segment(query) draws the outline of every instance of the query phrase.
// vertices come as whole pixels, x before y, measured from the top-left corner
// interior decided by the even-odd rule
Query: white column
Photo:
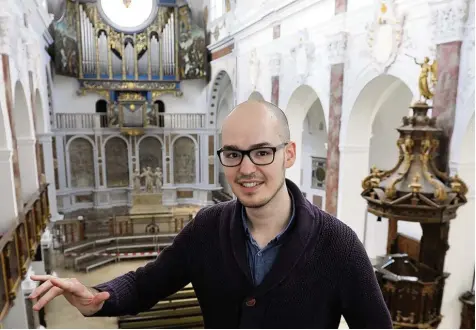
[[[199,137],[199,143],[200,147],[199,152],[201,153],[200,158],[202,160],[200,163],[201,179],[202,177],[201,184],[202,185],[209,185],[209,162],[208,151],[209,153],[208,146],[209,136],[202,133]]]
[[[0,152],[0,186],[2,190],[1,196],[2,200],[2,211],[0,214],[0,233],[3,233],[10,229],[18,214],[16,198],[15,184],[12,160],[13,150],[3,149]]]
[[[44,167],[46,182],[49,184],[48,189],[48,194],[50,209],[51,221],[62,220],[63,216],[58,214],[57,207],[56,188],[54,168],[53,148],[52,141],[52,135],[48,134],[38,135],[38,140],[42,146],[43,153]]]
[[[3,327],[6,329],[29,329],[28,323],[26,305],[22,287],[23,286],[19,285],[16,292],[16,297],[13,305],[6,315],[2,322]]]
[[[459,296],[465,292],[471,290],[474,273],[475,261],[475,189],[474,185],[475,179],[475,163],[457,164],[458,174],[469,187],[470,190],[467,195],[468,202],[457,211],[457,218],[451,221],[448,240],[449,248],[445,260],[444,271],[450,273],[445,285],[441,311],[443,318],[438,328],[459,328],[461,319],[462,304],[459,300]]]
[[[36,156],[36,150],[35,146],[36,140],[31,138],[18,138],[17,141],[18,159],[19,165],[23,200],[26,202],[30,197],[33,194],[39,189],[38,176]]]
[[[337,217],[353,229],[356,233],[361,241],[363,242],[365,225],[365,220],[367,212],[366,209],[367,202],[361,197],[362,189],[361,182],[369,173],[369,145],[340,145],[340,151],[339,189]]]
[[[57,160],[58,172],[59,188],[62,189],[66,189],[67,187],[66,172],[65,154],[65,149],[64,136],[59,135],[55,135],[56,143],[56,150]]]

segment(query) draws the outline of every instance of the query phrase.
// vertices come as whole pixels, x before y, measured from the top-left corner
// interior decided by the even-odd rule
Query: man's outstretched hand
[[[57,296],[63,295],[70,304],[78,309],[83,315],[88,316],[93,315],[101,309],[104,303],[110,296],[108,292],[99,292],[91,288],[88,288],[76,279],[66,278],[59,278],[49,275],[32,275],[31,279],[35,281],[41,281],[45,282],[35,289],[29,297],[29,298],[34,299],[42,296],[33,307],[34,310],[38,311],[46,305]]]

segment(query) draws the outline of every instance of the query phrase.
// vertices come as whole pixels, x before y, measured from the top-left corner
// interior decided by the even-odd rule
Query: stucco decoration
[[[256,49],[253,49],[250,54],[249,63],[249,74],[250,82],[252,90],[253,91],[255,90],[258,83],[259,78],[260,74],[260,60],[257,53]]]
[[[291,56],[295,62],[296,74],[298,78],[298,84],[302,84],[306,83],[307,79],[311,74],[313,70],[311,70],[312,65],[314,62],[315,47],[313,43],[309,40],[309,34],[307,30],[299,32],[299,40],[297,45],[291,49]]]
[[[468,0],[429,0],[430,12],[430,25],[433,30],[434,36],[433,36],[435,45],[455,41],[462,41],[465,29],[465,24],[468,17],[469,6],[468,5]]]
[[[368,50],[373,64],[379,72],[386,73],[388,69],[395,61],[402,43],[404,31],[404,26],[406,15],[404,14],[398,14],[395,5],[395,0],[380,0],[376,5],[373,21],[367,24],[366,28],[367,34]]]
[[[332,65],[337,64],[344,63],[346,55],[347,48],[348,42],[347,37],[348,39],[348,33],[344,32],[340,32],[335,34],[330,35],[326,38],[328,39],[327,48],[329,60],[329,64]]]

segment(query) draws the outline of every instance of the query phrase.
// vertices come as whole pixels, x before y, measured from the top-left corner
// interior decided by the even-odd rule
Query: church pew
[[[149,310],[132,316],[123,316],[118,318],[118,328],[123,329],[156,328],[166,328],[170,329],[189,328],[203,328],[203,319],[200,307],[194,291],[191,286],[186,286],[181,290],[171,295],[162,301],[158,303]]]

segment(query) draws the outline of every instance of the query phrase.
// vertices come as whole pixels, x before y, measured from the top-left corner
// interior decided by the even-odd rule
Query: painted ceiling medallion
[[[395,6],[395,0],[379,0],[375,9],[375,15],[373,20],[367,27],[367,38],[370,54],[375,65],[382,71],[386,72],[389,67],[393,64],[398,54],[403,37],[404,31],[404,24],[406,16],[397,14]]]

